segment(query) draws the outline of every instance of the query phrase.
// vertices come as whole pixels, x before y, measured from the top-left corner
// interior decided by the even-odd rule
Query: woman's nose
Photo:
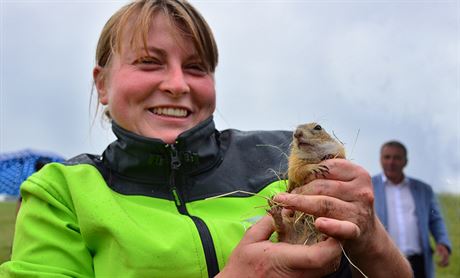
[[[167,70],[164,80],[160,83],[160,90],[167,93],[171,94],[173,96],[180,96],[189,92],[190,88],[187,82],[182,67],[172,67]]]

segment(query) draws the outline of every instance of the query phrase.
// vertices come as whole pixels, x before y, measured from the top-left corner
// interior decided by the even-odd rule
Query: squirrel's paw
[[[310,165],[312,166],[310,170],[313,175],[317,178],[323,177],[324,179],[325,177],[325,175],[329,173],[329,169],[327,166],[319,164],[315,164],[317,165]]]

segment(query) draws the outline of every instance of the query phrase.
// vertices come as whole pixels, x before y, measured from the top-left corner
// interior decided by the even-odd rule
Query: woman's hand
[[[369,277],[412,277],[412,271],[407,261],[399,251],[390,238],[374,212],[373,206],[374,200],[373,189],[370,176],[367,171],[345,159],[330,159],[320,163],[328,167],[329,172],[324,174],[324,178],[314,180],[308,184],[294,190],[292,194],[283,193],[275,196],[274,200],[285,205],[290,209],[297,210],[316,216],[315,226],[321,232],[342,242],[347,254],[353,262]]]
[[[339,267],[341,255],[341,249],[339,244],[335,239],[331,238],[312,246],[295,245],[284,243],[274,243],[268,240],[274,231],[272,216],[265,216],[248,230],[243,238],[233,252],[226,266],[217,277],[321,277],[333,272]]]
[[[368,241],[372,240],[378,221],[373,210],[373,204],[374,200],[371,179],[368,173],[362,168],[344,159],[325,160],[321,164],[327,166],[329,170],[324,179],[317,179],[293,191],[294,194],[281,194],[275,197],[275,201],[283,204],[292,209],[302,211],[318,217],[315,224],[318,230],[330,236],[340,240],[349,243],[349,247],[357,251],[365,251],[360,249],[365,249]]]

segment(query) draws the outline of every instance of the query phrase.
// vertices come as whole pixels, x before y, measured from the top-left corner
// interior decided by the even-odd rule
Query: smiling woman
[[[328,170],[322,177],[307,184],[308,189],[299,194],[272,195],[286,190],[286,181],[269,169],[287,170],[287,163],[278,150],[287,153],[292,136],[290,131],[241,131],[234,129],[219,131],[215,129],[213,118],[216,100],[214,73],[217,63],[217,50],[213,35],[207,24],[195,8],[184,0],[142,0],[129,3],[111,17],[102,31],[98,44],[93,75],[99,103],[105,106],[116,138],[101,155],[83,154],[62,163],[49,163],[20,186],[23,203],[19,211],[11,260],[0,266],[0,276],[5,277],[216,277],[351,277],[353,271],[342,255],[342,246],[361,270],[372,277],[411,277],[410,267],[394,245],[374,213],[372,189],[369,175],[363,168],[344,159],[328,159],[321,162],[323,168]],[[271,196],[276,203],[317,217],[314,226],[327,236],[325,240],[309,246],[270,241],[274,228],[271,218],[263,207]],[[240,194],[227,195],[231,192],[253,192],[256,196]],[[277,147],[261,149],[260,145]]]
[[[104,29],[99,42],[96,60],[97,65],[93,72],[100,103],[108,107],[106,114],[119,125],[127,130],[146,137],[158,138],[167,143],[173,143],[178,135],[210,117],[215,109],[214,71],[217,63],[217,49],[211,32],[198,13],[186,13],[179,2],[153,8],[148,6],[132,5],[115,14]],[[194,26],[194,20],[200,23]]]

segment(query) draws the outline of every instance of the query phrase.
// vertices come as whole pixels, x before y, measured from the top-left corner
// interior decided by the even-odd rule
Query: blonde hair
[[[212,32],[208,24],[202,16],[191,4],[184,0],[138,0],[125,5],[112,15],[103,28],[97,44],[96,55],[96,65],[105,68],[109,67],[115,53],[121,53],[123,37],[128,25],[131,24],[132,35],[129,46],[135,49],[143,49],[147,52],[147,43],[148,33],[154,17],[159,13],[163,14],[177,29],[179,34],[187,37],[191,39],[199,57],[208,72],[214,73],[218,62],[218,52],[216,43]],[[105,77],[105,71],[101,73],[100,79]],[[104,114],[110,119],[107,109]]]
[[[136,44],[142,43],[143,48],[147,49],[147,42],[148,32],[155,15],[159,12],[165,15],[183,35],[190,37],[197,51],[199,56],[209,72],[214,72],[218,62],[218,52],[215,40],[211,30],[204,18],[201,15],[191,4],[183,0],[140,0],[128,4],[116,12],[108,21],[105,25],[102,31],[97,45],[96,54],[96,64],[103,67],[109,64],[114,53],[118,53],[121,49],[123,33],[129,20],[133,18],[133,32],[131,40],[131,46],[141,46]]]

